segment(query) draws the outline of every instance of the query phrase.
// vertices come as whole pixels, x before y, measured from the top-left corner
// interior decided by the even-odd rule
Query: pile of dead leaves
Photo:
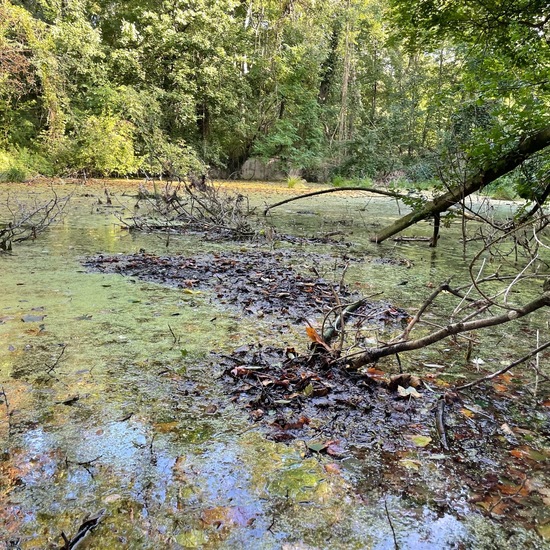
[[[403,426],[409,424],[413,416],[431,427],[429,403],[433,404],[437,399],[435,394],[422,394],[421,382],[417,377],[406,374],[389,375],[373,368],[363,373],[352,373],[335,365],[331,366],[325,354],[298,356],[293,348],[283,350],[257,345],[238,348],[232,355],[221,355],[216,358],[224,372],[226,379],[232,383],[232,401],[247,409],[252,420],[265,422],[270,428],[270,437],[281,442],[298,438],[322,438],[326,441],[340,440],[342,446],[349,444],[366,443],[382,439],[387,450],[395,450],[403,440]]]
[[[437,498],[441,510],[462,510],[465,496],[472,505],[494,518],[511,518],[540,532],[540,502],[550,495],[546,473],[550,455],[548,448],[533,443],[549,434],[550,416],[523,403],[521,387],[511,383],[506,386],[507,394],[503,395],[502,382],[489,388],[476,388],[471,395],[452,393],[447,383],[435,387],[431,378],[407,374],[390,374],[373,366],[361,372],[350,372],[328,359],[329,355],[323,352],[298,355],[294,349],[279,349],[257,345],[240,347],[230,355],[217,355],[215,361],[223,370],[223,376],[231,401],[247,411],[252,422],[267,429],[269,438],[278,441],[302,441],[310,453],[323,453],[337,459],[359,459],[368,473],[372,469],[370,490],[377,487],[400,492],[405,479],[407,495],[422,502],[426,493],[426,477],[438,476],[445,481]],[[444,407],[449,447],[443,445],[437,427],[437,411]]]
[[[344,298],[349,296],[349,291],[338,284],[332,284],[323,278],[306,276],[285,263],[286,253],[256,253],[248,251],[245,256],[236,254],[211,254],[193,257],[175,256],[159,256],[144,253],[129,255],[106,256],[101,255],[85,260],[84,265],[92,270],[107,273],[116,273],[191,291],[208,290],[212,292],[216,303],[233,306],[248,314],[283,316],[290,321],[297,321],[309,316],[322,314],[331,308],[334,303],[335,291]]]

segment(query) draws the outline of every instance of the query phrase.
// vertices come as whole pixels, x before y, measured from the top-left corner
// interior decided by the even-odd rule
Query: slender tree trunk
[[[424,220],[445,211],[450,207],[459,202],[465,197],[480,190],[500,177],[508,173],[536,153],[550,146],[550,125],[529,136],[521,138],[517,145],[511,150],[488,166],[480,170],[468,178],[463,184],[452,187],[449,191],[427,203],[420,209],[412,212],[402,217],[372,237],[370,241],[379,243],[387,239],[420,221]]]
[[[347,140],[348,97],[349,91],[349,86],[351,67],[351,45],[350,41],[351,25],[349,18],[350,18],[350,0],[348,0],[346,6],[347,15],[346,15],[345,38],[344,50],[343,71],[342,79],[341,102],[338,125],[338,141],[343,142]]]

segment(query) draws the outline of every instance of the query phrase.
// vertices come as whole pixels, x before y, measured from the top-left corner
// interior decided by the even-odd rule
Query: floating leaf
[[[324,469],[328,474],[337,475],[341,474],[341,468],[338,464],[334,463],[329,463],[324,465]]]
[[[419,469],[421,465],[421,462],[417,460],[407,459],[401,459],[399,462],[402,466],[408,469],[416,470],[420,470]]]
[[[231,374],[236,377],[240,377],[247,376],[251,374],[251,370],[247,368],[240,366],[236,367],[231,370]]]
[[[409,436],[409,438],[416,446],[421,447],[426,447],[432,440],[433,439],[429,436],[419,435],[411,435],[413,436]]]
[[[238,354],[244,354],[250,351],[250,346],[248,345],[244,345],[235,349],[233,353]]]
[[[504,495],[515,496],[528,496],[530,491],[525,485],[519,485],[512,483],[503,483],[499,484],[499,489],[500,493]]]
[[[550,540],[550,522],[546,523],[547,524],[537,526],[537,531],[540,536],[545,540]]]
[[[369,367],[367,370],[367,375],[375,379],[384,379],[387,377],[387,373],[381,370],[377,369],[373,367]]]
[[[516,458],[526,458],[538,462],[546,461],[548,458],[545,454],[527,446],[523,446],[517,448],[510,451],[510,454]]]
[[[542,497],[543,502],[546,506],[550,506],[550,489],[548,488],[541,488],[537,490]]]
[[[508,507],[507,501],[499,495],[489,495],[482,501],[477,503],[477,507],[478,506],[491,513],[497,515],[504,515]]]
[[[309,449],[314,452],[320,452],[328,447],[328,442],[310,441],[306,443],[306,444]]]
[[[88,314],[83,314],[85,315],[78,316],[74,319],[76,320],[79,321],[84,321],[91,320],[93,316]]]
[[[154,426],[156,430],[160,433],[168,433],[177,431],[179,427],[179,422],[177,421],[170,421],[172,422],[167,422],[155,423]]]
[[[208,538],[207,534],[203,531],[198,529],[193,529],[180,534],[176,538],[176,542],[185,548],[199,548],[204,546],[208,542]]]
[[[43,321],[46,316],[47,315],[32,315],[28,314],[30,315],[24,315],[21,320],[26,323],[37,322]]]
[[[505,423],[500,426],[500,429],[507,435],[515,436],[515,434],[508,424]]]
[[[336,457],[341,457],[345,455],[345,451],[338,440],[334,440],[336,441],[329,441],[326,450],[328,455]]]
[[[316,329],[310,326],[306,326],[306,333],[309,339],[314,342],[320,343],[324,343],[322,339],[317,332]]]

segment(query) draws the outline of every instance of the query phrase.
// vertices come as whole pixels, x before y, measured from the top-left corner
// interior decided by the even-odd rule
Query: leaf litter
[[[297,354],[294,349],[281,349],[257,344],[241,347],[229,355],[216,354],[212,367],[223,368],[223,378],[231,394],[231,402],[247,411],[251,422],[267,430],[267,437],[278,442],[303,443],[308,453],[339,461],[343,466],[358,459],[363,462],[363,476],[372,468],[371,486],[390,492],[404,493],[407,498],[422,502],[429,501],[442,511],[462,513],[465,496],[470,506],[497,520],[512,520],[546,537],[545,525],[550,521],[549,509],[540,505],[548,502],[550,451],[547,437],[550,432],[550,419],[526,401],[517,383],[509,388],[506,397],[493,388],[477,388],[466,394],[432,392],[421,377],[404,374],[391,375],[373,367],[355,373],[331,364],[324,353]],[[450,446],[443,445],[434,420],[441,399],[445,402]],[[475,406],[465,409],[468,403],[477,403],[481,414],[475,414]]]
[[[238,347],[232,354],[213,353],[212,369],[220,371],[220,380],[228,393],[228,404],[218,403],[219,408],[236,404],[248,413],[251,423],[266,431],[269,439],[279,442],[302,442],[308,454],[324,458],[332,475],[340,475],[341,468],[357,459],[363,464],[361,476],[370,480],[373,487],[400,494],[406,486],[406,497],[421,502],[430,502],[440,510],[461,513],[466,495],[468,505],[495,519],[513,520],[529,528],[535,528],[543,538],[549,536],[550,513],[545,505],[550,489],[548,480],[550,417],[546,400],[538,403],[527,397],[518,379],[501,379],[496,385],[474,388],[467,393],[456,394],[444,379],[444,364],[422,376],[388,372],[377,365],[353,372],[331,362],[322,333],[310,326],[305,329],[311,352],[302,355],[293,348],[281,348],[255,343]],[[247,251],[245,255],[228,253],[197,256],[158,256],[144,253],[120,256],[96,256],[83,262],[89,269],[105,273],[116,273],[170,286],[192,293],[208,292],[216,303],[256,317],[269,316],[269,322],[294,322],[322,315],[333,309],[335,293],[348,300],[355,298],[348,288],[316,276],[303,275],[288,264],[292,256],[283,251],[264,253]],[[406,322],[409,314],[384,302],[364,302],[353,327],[359,330],[363,322],[379,328]],[[438,433],[436,416],[443,406],[446,411],[447,434]]]

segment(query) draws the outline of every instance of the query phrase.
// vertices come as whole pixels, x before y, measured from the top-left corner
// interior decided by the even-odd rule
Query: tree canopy
[[[445,2],[441,0],[286,0],[282,3],[269,0],[179,0],[175,2],[80,0],[57,2],[50,0],[3,1],[0,7],[0,172],[7,166],[45,174],[141,175],[166,173],[176,158],[182,169],[204,170],[208,166],[222,176],[238,175],[247,158],[274,159],[283,172],[299,171],[310,180],[325,181],[337,178],[407,179],[411,183],[430,179],[453,185],[466,164],[473,174],[549,124],[550,59],[548,2],[542,0],[507,2],[496,0]],[[549,161],[543,147],[510,175],[520,194],[531,199],[545,194]]]

